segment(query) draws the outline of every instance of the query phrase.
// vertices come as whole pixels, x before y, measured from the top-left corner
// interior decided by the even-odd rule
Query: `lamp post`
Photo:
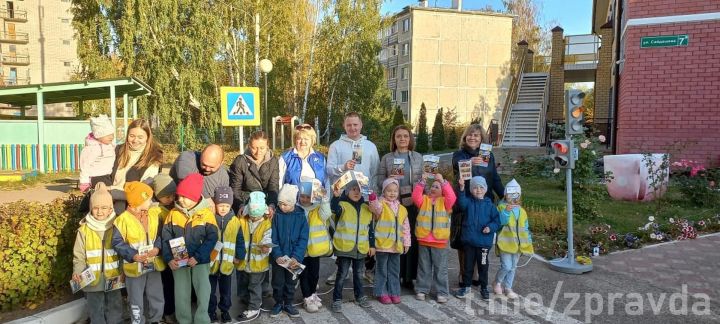
[[[268,102],[267,91],[268,93],[267,81],[267,77],[268,73],[272,71],[273,67],[272,62],[268,59],[262,59],[259,63],[260,70],[264,75],[264,112],[263,125],[266,131],[267,131]]]

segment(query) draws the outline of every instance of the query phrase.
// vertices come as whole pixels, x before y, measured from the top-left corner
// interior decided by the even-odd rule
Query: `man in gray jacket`
[[[203,190],[202,194],[204,198],[209,198],[213,197],[216,187],[229,186],[229,177],[227,169],[223,163],[224,153],[223,148],[216,144],[210,144],[204,148],[201,152],[193,151],[185,151],[180,154],[174,163],[170,171],[170,175],[177,184],[188,175],[192,173],[200,173],[203,177]]]

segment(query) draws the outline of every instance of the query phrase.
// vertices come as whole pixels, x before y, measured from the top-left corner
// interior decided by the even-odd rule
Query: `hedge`
[[[64,198],[59,198],[50,203],[44,203],[21,201],[0,205],[0,267],[0,311],[5,312],[21,307],[32,309],[62,291],[69,291],[69,282],[72,272],[72,251],[76,232],[81,216],[77,212],[81,197],[71,196]]]

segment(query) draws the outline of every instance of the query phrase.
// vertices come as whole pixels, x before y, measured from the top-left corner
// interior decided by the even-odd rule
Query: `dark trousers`
[[[317,285],[319,280],[320,258],[318,257],[304,257],[303,263],[306,267],[300,275],[300,285],[303,297],[304,298],[308,298],[316,292]]]
[[[215,312],[217,307],[223,312],[229,312],[231,305],[231,286],[232,276],[219,273],[218,274],[210,275],[209,277],[211,292],[208,307],[208,313],[212,316]],[[216,291],[219,290],[220,297],[219,304],[216,295]],[[215,288],[219,285],[219,289]]]
[[[364,266],[364,258],[356,259],[345,257],[337,257],[338,268],[333,295],[333,301],[342,300],[342,296],[344,285],[344,279],[347,274],[348,270],[352,265],[353,273],[353,286],[355,299],[358,300],[364,296],[363,288],[362,273]]]
[[[465,288],[471,286],[475,265],[477,265],[479,277],[480,285],[481,288],[487,288],[488,282],[488,274],[489,264],[488,259],[490,248],[473,247],[466,244],[463,246],[464,258],[464,270],[462,276],[463,281],[461,286]]]
[[[277,305],[278,304],[292,304],[294,297],[296,281],[292,279],[292,275],[289,271],[273,262],[272,269],[272,280],[271,282],[273,290],[273,297]]]
[[[164,308],[163,315],[173,315],[175,312],[175,305],[174,286],[174,282],[173,273],[169,266],[161,272],[161,279],[163,287],[164,302]]]

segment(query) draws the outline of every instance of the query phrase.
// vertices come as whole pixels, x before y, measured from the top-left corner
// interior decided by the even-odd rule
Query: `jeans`
[[[508,289],[512,289],[512,287],[520,254],[512,254],[500,252],[501,266],[496,275],[496,283],[501,283],[504,287]]]
[[[231,287],[232,275],[225,275],[221,273],[217,273],[209,276],[210,285],[211,291],[210,295],[208,312],[213,318],[212,313],[213,315],[218,307],[222,312],[229,312],[231,305]],[[216,295],[216,290],[219,290],[220,295],[219,304]],[[218,289],[215,288],[219,285]]]
[[[319,279],[320,259],[319,257],[306,257],[303,259],[303,263],[306,267],[300,275],[300,284],[303,298],[307,298],[311,296],[316,293],[316,290]]]
[[[434,283],[438,296],[448,296],[449,292],[448,281],[448,247],[440,249],[419,245],[419,261],[417,279],[415,287],[416,293],[429,294],[432,284]]]
[[[338,269],[336,277],[335,286],[333,292],[333,301],[338,301],[342,300],[342,296],[344,285],[344,278],[346,277],[349,267],[352,266],[353,272],[353,286],[355,299],[358,300],[364,296],[363,287],[362,275],[364,271],[364,258],[356,259],[345,257],[337,257]]]
[[[400,267],[400,253],[392,253],[378,252],[376,255],[376,261],[374,281],[374,295],[378,297],[385,295],[396,296],[400,296],[400,279],[399,275]]]
[[[471,286],[474,270],[476,263],[478,269],[480,285],[481,288],[487,288],[488,284],[488,276],[489,264],[488,259],[490,248],[473,247],[466,244],[463,246],[464,254],[464,269],[461,287],[467,288]]]
[[[122,310],[123,302],[120,289],[107,292],[100,291],[98,292],[85,292],[87,303],[87,307],[86,307],[91,323],[110,324],[123,323],[122,316]]]
[[[292,279],[292,274],[283,267],[273,262],[272,269],[272,278],[271,282],[273,290],[273,297],[277,305],[278,304],[283,304],[288,305],[293,303],[296,280]]]

